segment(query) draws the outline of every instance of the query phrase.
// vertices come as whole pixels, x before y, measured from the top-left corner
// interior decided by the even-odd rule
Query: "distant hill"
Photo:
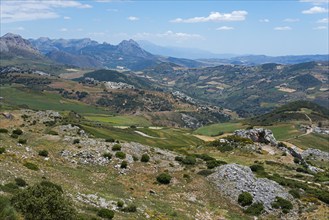
[[[313,122],[325,120],[329,120],[329,109],[319,105],[313,102],[305,101],[297,101],[295,102],[288,103],[282,106],[275,109],[269,113],[252,118],[248,120],[250,124],[257,125],[270,125],[275,123],[282,122],[297,120],[301,120],[308,121],[309,117]]]

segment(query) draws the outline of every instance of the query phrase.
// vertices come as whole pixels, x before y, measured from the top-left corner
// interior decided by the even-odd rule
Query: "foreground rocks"
[[[223,194],[231,199],[236,202],[238,201],[238,196],[243,192],[249,192],[253,197],[253,202],[260,202],[264,204],[265,211],[269,212],[273,211],[272,204],[277,196],[281,197],[290,201],[294,198],[281,186],[277,183],[271,180],[264,178],[256,178],[255,176],[249,167],[239,165],[235,164],[228,164],[216,168],[215,172],[208,176],[208,180],[214,183]]]
[[[236,130],[234,133],[234,135],[250,139],[254,142],[258,142],[268,144],[275,146],[278,144],[277,141],[273,135],[272,131],[267,129],[261,128],[255,128],[257,129],[243,130]]]

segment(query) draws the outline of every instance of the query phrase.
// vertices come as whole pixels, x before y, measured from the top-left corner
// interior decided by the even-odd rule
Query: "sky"
[[[37,38],[42,37],[71,39],[90,38],[101,43],[106,42],[112,44],[117,44],[123,40],[133,39],[138,40],[146,40],[158,45],[201,49],[220,54],[232,53],[237,54],[260,54],[276,56],[281,55],[323,54],[329,54],[328,35],[328,0],[283,0],[267,1],[257,0],[251,1],[247,0],[239,1],[232,0],[202,1],[156,1],[146,0],[142,1],[118,0],[27,0],[23,1],[7,0],[1,0],[1,9],[1,36],[9,32],[18,34],[25,38]]]

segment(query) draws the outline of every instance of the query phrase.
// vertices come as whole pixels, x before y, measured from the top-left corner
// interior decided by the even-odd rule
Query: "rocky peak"
[[[16,55],[20,55],[22,51],[32,53],[35,55],[39,55],[39,51],[33,47],[31,43],[27,40],[23,38],[19,35],[11,33],[8,33],[1,37],[0,38],[0,51],[2,52],[6,52],[19,53]]]
[[[252,141],[261,143],[270,144],[274,146],[278,145],[277,144],[277,141],[274,136],[271,130],[262,128],[258,128],[254,129],[244,130],[243,129],[234,131],[234,135],[235,135],[246,138],[251,139]]]

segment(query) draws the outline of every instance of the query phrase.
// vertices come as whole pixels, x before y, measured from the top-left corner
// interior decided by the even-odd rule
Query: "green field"
[[[98,115],[88,115],[84,117],[88,120],[102,122],[109,123],[113,125],[120,126],[129,126],[133,125],[146,127],[147,126],[151,126],[151,124],[148,120],[141,116],[136,116],[126,115],[118,116]]]
[[[96,107],[95,106],[91,106],[75,100],[64,99],[58,94],[51,93],[47,92],[33,91],[30,89],[22,87],[4,86],[0,86],[0,96],[4,97],[4,102],[11,105],[16,106],[22,106],[27,107],[31,109],[38,110],[47,110],[62,111],[66,111],[71,110],[81,114],[87,113],[102,114],[109,113],[104,110]]]
[[[194,147],[202,144],[203,141],[195,137],[186,130],[184,129],[177,129],[167,128],[159,130],[154,130],[145,128],[143,129],[132,129],[130,128],[126,129],[114,128],[109,126],[107,127],[103,126],[97,128],[92,126],[86,125],[82,125],[83,129],[92,134],[96,137],[101,138],[113,138],[122,141],[135,142],[151,146],[167,149],[173,150],[188,147]],[[137,130],[156,138],[145,137],[141,135],[136,133],[135,130]]]
[[[247,127],[247,125],[242,125],[242,123],[218,123],[220,124],[215,124],[207,126],[202,127],[196,130],[194,133],[197,134],[211,136],[215,136],[219,134],[220,132],[227,133],[231,133],[238,129],[242,129]]]
[[[312,148],[318,149],[324,151],[329,152],[329,138],[327,135],[315,134],[309,134],[300,137],[289,140],[289,142],[303,149]]]
[[[277,125],[269,126],[262,126],[265,128],[269,129],[273,132],[274,136],[277,140],[285,140],[296,137],[297,136],[303,134],[303,132],[299,131],[295,126],[294,124],[275,124]]]

